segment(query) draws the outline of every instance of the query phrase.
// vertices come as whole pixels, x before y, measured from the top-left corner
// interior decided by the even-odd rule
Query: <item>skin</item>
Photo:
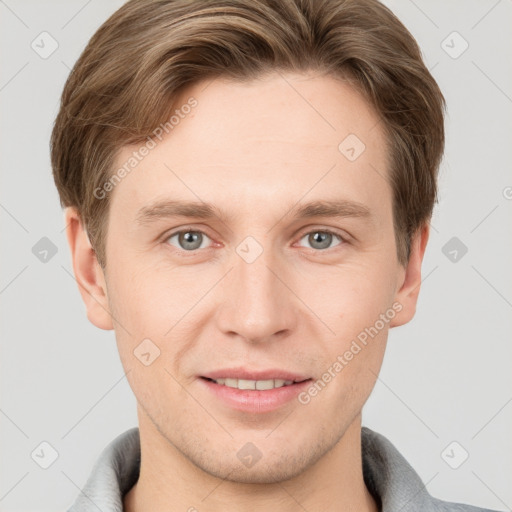
[[[392,211],[392,194],[387,178],[387,144],[377,116],[365,100],[346,83],[318,73],[276,73],[242,84],[220,79],[191,86],[175,104],[184,104],[193,95],[199,103],[112,191],[106,243],[106,269],[100,268],[75,208],[66,209],[67,234],[75,273],[90,321],[101,329],[114,329],[121,360],[137,400],[142,457],[140,479],[124,499],[125,511],[186,511],[292,511],[378,510],[363,481],[360,444],[362,408],[373,388],[382,363],[389,328],[407,323],[414,315],[421,279],[421,265],[429,233],[426,225],[414,237],[409,262],[403,267],[397,260]],[[319,379],[359,334],[395,304],[402,309],[306,406],[294,400],[271,412],[257,414],[237,411],[226,406],[205,389],[198,375],[220,368],[243,366],[253,369],[282,368]],[[156,199],[197,200],[214,203],[226,213],[226,219],[161,218],[140,226],[136,221],[139,210]],[[297,203],[341,198],[363,204],[371,212],[369,217],[295,219],[290,212]],[[366,150],[352,163],[338,149],[338,144],[351,132],[364,142]],[[132,351],[147,337],[160,348],[160,356],[149,366],[142,365]],[[249,264],[235,250],[248,235],[257,240],[264,252]],[[204,232],[201,248],[187,251],[173,232],[186,229]],[[255,465],[247,469],[235,455],[249,441],[263,454]],[[327,248],[306,235],[328,229],[336,233]],[[115,162],[121,166],[138,146],[123,149]]]

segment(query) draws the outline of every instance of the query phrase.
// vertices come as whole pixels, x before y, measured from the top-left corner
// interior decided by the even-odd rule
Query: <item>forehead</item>
[[[387,178],[387,155],[386,142],[377,116],[362,96],[347,83],[333,77],[310,74],[275,73],[243,83],[222,79],[200,82],[182,92],[175,102],[175,115],[170,129],[160,140],[153,137],[155,145],[112,191],[112,202],[139,211],[157,199],[206,201],[221,205],[223,210],[245,207],[262,209],[263,204],[273,208],[296,201],[346,198],[368,205],[390,202],[391,192]],[[140,146],[124,147],[117,156],[116,167],[121,167]]]

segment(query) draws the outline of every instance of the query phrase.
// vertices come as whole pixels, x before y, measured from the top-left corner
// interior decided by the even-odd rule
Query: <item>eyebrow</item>
[[[216,217],[224,222],[229,219],[229,215],[212,204],[204,202],[173,200],[164,200],[155,202],[141,208],[136,215],[136,222],[140,225],[145,225],[161,219],[176,217],[184,217],[196,219],[210,219]],[[297,219],[305,219],[315,217],[321,217],[342,218],[351,217],[367,219],[371,217],[371,212],[369,208],[361,203],[343,199],[336,200],[317,200],[295,207],[291,207],[283,217],[289,215]]]

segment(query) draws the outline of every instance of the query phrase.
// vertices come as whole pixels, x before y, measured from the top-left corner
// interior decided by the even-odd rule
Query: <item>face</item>
[[[386,140],[376,115],[362,97],[346,83],[327,76],[277,73],[243,84],[220,79],[190,87],[177,102],[178,109],[192,97],[197,101],[193,108],[182,108],[180,120],[112,190],[108,227],[105,275],[95,266],[98,301],[85,297],[89,319],[102,328],[114,327],[120,356],[148,429],[152,429],[191,462],[211,475],[239,482],[270,483],[300,474],[332,449],[358,417],[380,370],[389,328],[406,322],[413,316],[426,234],[413,248],[409,267],[402,267],[397,260],[392,211],[392,193],[388,180]],[[124,148],[117,157],[116,169],[131,157],[142,145]],[[261,458],[253,465],[243,463],[247,454]],[[206,378],[230,378],[223,385]],[[281,384],[287,380],[287,385],[273,390],[264,388]],[[233,385],[260,389],[236,390]]]

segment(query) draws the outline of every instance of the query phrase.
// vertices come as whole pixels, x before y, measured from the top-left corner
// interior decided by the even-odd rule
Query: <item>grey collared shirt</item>
[[[361,435],[364,479],[367,487],[373,496],[382,512],[492,512],[488,509],[483,509],[464,504],[454,503],[436,499],[429,494],[419,476],[388,439],[364,426]],[[140,446],[139,429],[135,427],[118,436],[101,453],[83,490],[67,512],[123,512],[123,497],[138,480],[140,465]]]

